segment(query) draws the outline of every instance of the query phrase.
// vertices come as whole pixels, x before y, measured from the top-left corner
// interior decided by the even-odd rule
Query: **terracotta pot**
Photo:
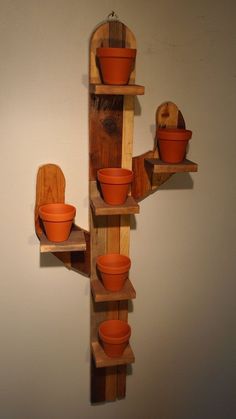
[[[110,253],[104,255],[98,256],[97,261],[97,266],[101,274],[102,280],[105,288],[110,291],[114,292],[122,289],[127,278],[128,278],[128,274],[131,264],[130,258],[124,255],[115,253]]]
[[[47,204],[40,206],[39,211],[39,215],[42,220],[48,240],[55,242],[62,242],[68,239],[70,232],[73,220],[76,213],[76,209],[74,206],[62,203],[50,203],[52,204]]]
[[[105,202],[111,205],[122,205],[126,201],[130,186],[133,179],[133,173],[131,170],[120,168],[104,168],[98,170],[97,176],[100,183],[103,197]]]
[[[126,48],[111,48],[97,48],[97,55],[99,62],[102,78],[104,84],[119,85],[124,85],[128,84],[131,72],[133,71],[136,54],[136,49]]]
[[[104,351],[109,357],[120,357],[123,353],[125,349],[128,344],[131,333],[131,329],[129,325],[125,321],[119,320],[108,320],[103,322],[99,326],[99,337],[101,341]]]
[[[188,143],[192,136],[192,131],[184,129],[162,128],[157,130],[157,137],[159,146],[160,156],[161,160],[168,163],[179,163],[184,160],[186,154],[186,150]]]

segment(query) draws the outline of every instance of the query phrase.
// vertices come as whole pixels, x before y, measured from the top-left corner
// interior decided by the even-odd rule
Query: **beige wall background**
[[[235,159],[236,37],[235,27],[236,9],[234,0],[219,2],[211,0],[188,1],[100,0],[100,2],[75,0],[0,0],[0,53],[1,227],[1,245],[0,315],[1,329],[0,356],[0,419],[113,419],[212,419],[235,418],[235,324],[234,319],[235,281]],[[132,329],[132,345],[137,359],[127,380],[127,398],[121,401],[95,406],[90,406],[89,323],[89,280],[60,266],[52,255],[41,260],[33,221],[36,173],[40,165],[50,162],[60,165],[67,180],[66,199],[77,206],[77,224],[88,228],[88,43],[91,32],[114,9],[121,19],[135,33],[138,45],[137,82],[146,86],[145,96],[138,98],[134,140],[134,155],[152,149],[155,126],[155,112],[158,105],[167,100],[175,101],[183,113],[188,127],[194,131],[188,157],[199,163],[199,174],[176,175],[159,191],[142,202],[140,215],[135,218],[136,225],[131,234],[132,279],[137,292],[129,318]]]

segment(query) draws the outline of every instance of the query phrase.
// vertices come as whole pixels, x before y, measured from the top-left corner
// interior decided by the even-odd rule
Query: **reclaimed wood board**
[[[91,270],[91,285],[93,292],[91,298],[91,342],[97,342],[98,325],[104,319],[125,318],[127,322],[128,308],[127,300],[122,305],[118,300],[110,301],[96,302],[96,293],[95,288],[99,284],[96,269],[96,259],[97,255],[108,252],[120,252],[122,248],[128,254],[129,242],[129,226],[126,221],[129,213],[137,213],[139,209],[138,205],[131,197],[123,208],[112,208],[104,203],[98,190],[96,183],[98,169],[106,167],[132,167],[132,132],[133,128],[128,126],[133,124],[134,104],[132,94],[143,94],[144,88],[135,85],[135,70],[131,74],[129,87],[103,86],[96,58],[96,48],[103,46],[136,48],[135,38],[131,31],[122,23],[118,21],[110,21],[99,26],[92,35],[90,43],[90,62],[89,79],[90,83],[89,96],[89,150],[90,216]],[[91,402],[111,401],[125,396],[126,370],[123,365],[118,367],[119,361],[115,366],[108,362],[97,368],[99,362],[96,356],[97,352],[92,351],[96,360],[92,360],[91,377]],[[126,222],[122,221],[125,216]]]

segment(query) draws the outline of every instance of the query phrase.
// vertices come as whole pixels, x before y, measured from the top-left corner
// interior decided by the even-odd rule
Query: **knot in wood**
[[[104,129],[109,135],[116,134],[118,132],[118,128],[117,124],[115,120],[111,118],[106,118],[102,120],[101,121],[102,125]]]

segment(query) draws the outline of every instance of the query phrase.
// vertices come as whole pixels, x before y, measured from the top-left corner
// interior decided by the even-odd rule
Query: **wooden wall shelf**
[[[136,85],[124,85],[120,86],[116,85],[93,84],[91,84],[90,87],[90,93],[98,95],[144,95],[144,90],[145,92],[144,86]]]
[[[96,57],[97,48],[103,46],[136,48],[136,40],[129,28],[121,22],[112,20],[97,27],[90,40],[89,103],[89,180],[91,252],[91,337],[92,354],[95,362],[91,361],[91,403],[116,400],[125,397],[126,389],[126,364],[134,362],[134,356],[129,346],[122,357],[117,360],[107,357],[98,342],[97,331],[100,323],[108,319],[119,319],[128,322],[128,299],[135,296],[135,292],[129,280],[120,294],[111,293],[107,294],[99,285],[96,268],[96,259],[98,255],[108,253],[120,253],[129,256],[131,214],[139,214],[139,206],[132,196],[129,196],[125,204],[120,206],[109,206],[102,200],[100,192],[97,188],[97,172],[100,168],[113,167],[120,167],[132,170],[132,157],[134,110],[135,105],[134,96],[144,94],[144,87],[135,84],[135,69],[132,71],[128,85],[124,86],[103,85]]]
[[[126,201],[123,205],[117,205],[119,206],[112,205],[112,206],[104,202],[104,200],[99,196],[94,196],[96,197],[91,197],[90,203],[93,211],[96,216],[111,215],[121,215],[134,214],[138,214],[140,209],[138,204],[137,203],[133,198],[134,197],[129,196]]]
[[[119,291],[115,292],[111,292],[105,289],[102,283],[99,279],[95,279],[91,281],[91,288],[93,296],[95,302],[100,302],[117,301],[128,300],[136,298],[136,292],[130,280],[128,278],[126,281],[123,288]]]
[[[82,230],[73,230],[72,228],[72,230],[69,237],[67,241],[58,243],[54,243],[48,240],[44,233],[41,234],[40,239],[40,251],[41,253],[58,252],[64,252],[85,251],[86,249],[86,243],[84,233]]]
[[[111,319],[118,319],[128,322],[128,300],[136,297],[135,289],[128,278],[122,290],[118,292],[109,292],[103,286],[97,275],[96,260],[99,255],[109,253],[119,253],[129,256],[131,215],[139,213],[139,206],[136,201],[143,199],[156,190],[175,173],[188,172],[196,172],[198,168],[196,163],[187,160],[177,165],[164,164],[159,158],[157,139],[155,139],[154,149],[136,157],[132,157],[133,151],[133,129],[135,104],[134,95],[144,95],[144,87],[135,84],[135,68],[131,73],[128,86],[103,85],[96,59],[96,51],[99,46],[136,48],[136,42],[134,34],[121,22],[113,20],[104,23],[97,27],[91,37],[89,51],[90,56],[89,71],[89,219],[90,226],[89,232],[75,225],[67,242],[55,244],[48,241],[43,232],[42,223],[39,216],[39,206],[48,203],[65,203],[65,178],[59,166],[52,164],[48,164],[41,167],[38,172],[36,190],[35,219],[35,230],[40,242],[40,249],[42,253],[51,252],[69,268],[90,277],[91,288],[90,299],[90,331],[91,361],[91,402],[95,403],[109,401],[124,398],[126,394],[126,365],[135,362],[134,354],[129,344],[121,357],[117,359],[108,358],[98,340],[98,328],[101,322]],[[97,170],[106,167],[120,167],[133,170],[134,178],[131,189],[131,194],[124,205],[112,206],[105,203],[101,197],[97,181]],[[182,114],[174,103],[166,102],[158,107],[156,114],[156,127],[173,127],[184,128],[185,124]]]
[[[135,362],[135,358],[132,350],[130,345],[127,346],[124,352],[121,357],[117,358],[111,358],[106,355],[102,347],[98,341],[95,341],[91,343],[93,357],[97,368],[102,368],[116,366],[130,364]]]
[[[145,163],[151,166],[153,171],[153,173],[176,173],[193,172],[197,172],[198,168],[197,164],[191,161],[186,159],[182,162],[177,164],[174,164],[166,163],[159,159],[145,159]]]

